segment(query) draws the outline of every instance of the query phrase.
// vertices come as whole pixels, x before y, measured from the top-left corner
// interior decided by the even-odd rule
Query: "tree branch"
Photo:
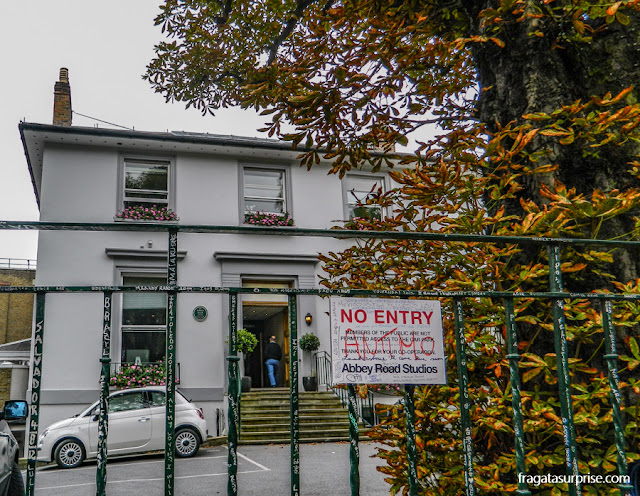
[[[269,57],[267,65],[271,65],[275,61],[277,54],[277,50],[293,31],[307,8],[317,0],[299,0],[295,10],[290,18],[285,24],[283,29],[279,35],[274,41],[269,50]],[[328,1],[324,8],[331,4]]]
[[[215,18],[216,25],[222,25],[227,23],[233,4],[233,0],[227,0],[223,3],[222,1],[218,2],[223,9],[222,15]]]

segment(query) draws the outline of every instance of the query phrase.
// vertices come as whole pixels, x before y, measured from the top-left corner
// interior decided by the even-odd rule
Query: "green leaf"
[[[629,340],[629,345],[632,353],[634,357],[638,360],[640,360],[640,349],[638,345],[637,341],[635,338],[631,337]]]

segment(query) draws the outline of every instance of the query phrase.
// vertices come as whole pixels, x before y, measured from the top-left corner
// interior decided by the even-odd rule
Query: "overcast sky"
[[[53,89],[61,67],[68,68],[74,112],[141,131],[180,130],[244,136],[258,136],[265,119],[253,112],[236,109],[221,110],[214,116],[202,117],[196,109],[186,110],[183,103],[167,104],[161,95],[154,93],[150,85],[141,79],[147,64],[153,58],[153,47],[162,37],[161,28],[153,25],[162,0],[111,0],[107,2],[92,0],[22,0],[18,2],[3,2],[0,42],[3,49],[0,71],[0,172],[0,220],[38,220],[39,214],[17,126],[21,120],[34,123],[52,124]],[[0,266],[4,258],[35,259],[37,255],[37,232],[0,230]],[[110,127],[74,113],[72,125]]]
[[[263,121],[256,113],[232,109],[221,112],[214,117],[202,117],[196,109],[185,110],[184,104],[166,104],[162,96],[153,92],[150,85],[140,78],[153,55],[153,47],[161,38],[161,30],[152,22],[159,11],[160,0],[112,0],[108,2],[91,0],[23,0],[19,2],[3,2],[3,24],[0,35],[2,49],[0,85],[0,141],[2,153],[0,157],[0,220],[38,220],[39,215],[18,130],[19,121],[52,124],[53,89],[61,67],[68,67],[74,111],[124,126],[147,131],[180,130],[249,136],[256,136]],[[37,233],[0,230],[0,258],[36,259]],[[94,126],[96,122],[76,115],[72,118],[75,126]]]

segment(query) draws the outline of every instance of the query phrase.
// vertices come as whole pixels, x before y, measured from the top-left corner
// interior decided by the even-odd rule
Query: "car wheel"
[[[81,442],[75,439],[65,439],[55,448],[55,458],[57,465],[61,468],[73,468],[79,466],[85,458],[85,454],[84,447]]]
[[[198,452],[200,445],[200,440],[198,435],[192,428],[182,428],[176,431],[175,442],[175,449],[178,457],[192,457]]]
[[[14,463],[11,474],[8,490],[6,496],[25,496],[24,481],[21,472],[18,466]]]

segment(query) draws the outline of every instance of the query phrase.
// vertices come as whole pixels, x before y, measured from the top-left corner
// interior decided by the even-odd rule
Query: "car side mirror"
[[[26,401],[20,400],[10,400],[5,402],[4,408],[2,412],[2,417],[6,420],[25,420],[27,416],[28,410],[28,405]]]

